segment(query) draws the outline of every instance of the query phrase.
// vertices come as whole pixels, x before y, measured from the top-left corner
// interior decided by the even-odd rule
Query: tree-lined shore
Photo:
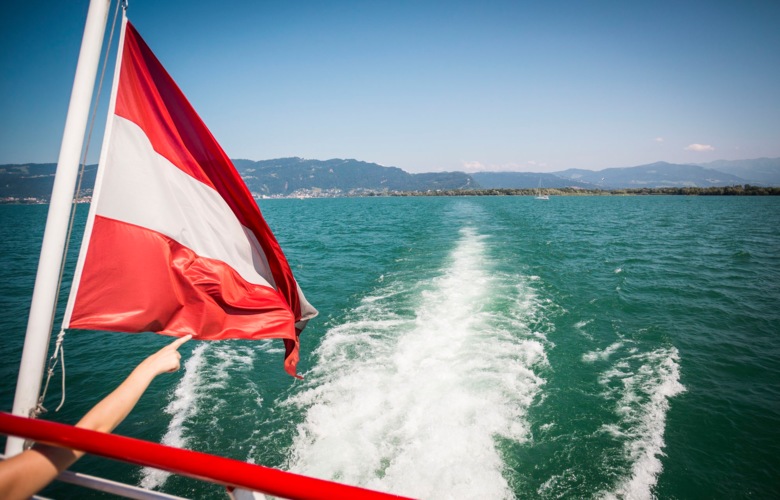
[[[746,185],[737,185],[721,187],[671,187],[604,190],[592,190],[577,188],[556,188],[542,189],[540,193],[550,196],[618,196],[647,195],[676,195],[699,196],[775,196],[780,195],[780,187],[769,187]],[[532,196],[538,194],[538,189],[522,189],[492,188],[490,189],[449,190],[440,190],[376,193],[368,196]]]

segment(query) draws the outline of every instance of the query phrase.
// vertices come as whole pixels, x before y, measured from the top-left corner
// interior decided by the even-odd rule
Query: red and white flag
[[[299,356],[298,334],[317,311],[306,301],[275,238],[234,166],[167,72],[130,23],[126,22],[112,95],[110,112],[90,212],[64,321],[65,328],[137,332],[151,331],[176,337],[190,334],[200,340],[282,338],[286,346],[284,369],[294,377]]]

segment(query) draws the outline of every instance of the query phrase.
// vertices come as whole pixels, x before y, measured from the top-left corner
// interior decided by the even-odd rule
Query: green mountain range
[[[588,189],[611,189],[677,187],[713,187],[749,184],[760,186],[780,186],[780,158],[731,161],[719,161],[699,165],[659,162],[647,165],[621,168],[611,168],[598,171],[571,169],[550,173],[514,172],[481,172],[470,174],[458,172],[409,173],[397,167],[388,167],[352,159],[317,160],[297,158],[283,158],[270,160],[256,161],[238,159],[232,160],[251,192],[257,196],[285,196],[306,193],[324,193],[334,195],[359,194],[369,192],[454,190],[505,188],[536,188],[540,184],[546,188],[574,187]],[[40,164],[12,164],[0,165],[0,202],[26,198],[48,199],[52,189],[56,163]],[[90,195],[95,180],[96,165],[86,165],[81,194]]]
[[[360,190],[383,191],[421,191],[441,189],[470,189],[476,187],[472,177],[461,172],[446,172],[411,174],[397,167],[387,167],[351,159],[311,160],[299,158],[283,158],[263,161],[233,160],[234,164],[246,183],[251,192],[262,195],[290,194],[300,190],[339,190],[345,192]]]

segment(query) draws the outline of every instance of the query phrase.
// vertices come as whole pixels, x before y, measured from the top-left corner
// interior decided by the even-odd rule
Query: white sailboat
[[[539,180],[539,184],[537,189],[535,199],[538,200],[549,200],[549,196],[547,194],[543,194],[541,190],[541,177]]]

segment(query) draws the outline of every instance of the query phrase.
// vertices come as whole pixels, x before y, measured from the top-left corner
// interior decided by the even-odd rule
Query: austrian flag
[[[306,301],[275,238],[234,166],[167,72],[129,22],[125,22],[110,107],[93,199],[64,321],[65,328],[137,332],[151,331],[176,337],[191,334],[199,340],[282,338],[286,346],[285,370],[295,377],[300,332],[317,311]]]

